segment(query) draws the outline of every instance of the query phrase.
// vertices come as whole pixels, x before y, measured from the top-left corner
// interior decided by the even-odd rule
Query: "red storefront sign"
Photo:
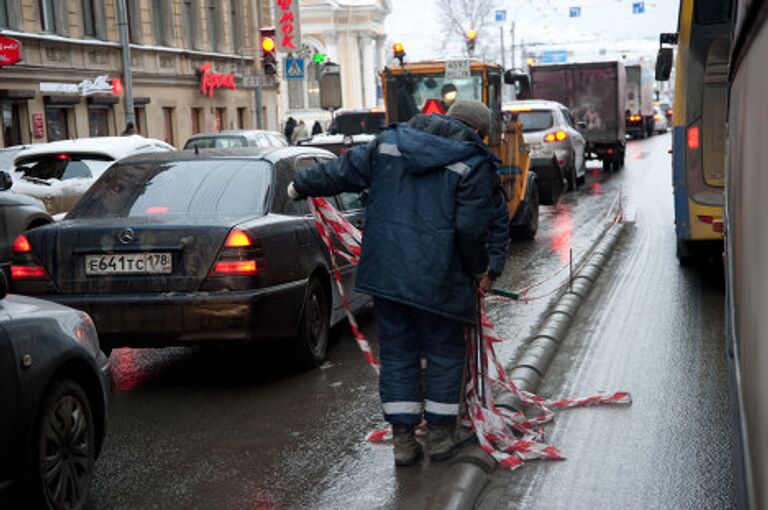
[[[12,65],[17,63],[23,59],[23,48],[21,42],[13,38],[2,36],[0,36],[0,67]]]
[[[276,29],[277,51],[283,53],[289,53],[301,50],[301,36],[300,25],[299,0],[275,0],[275,10],[277,22]]]
[[[201,90],[202,94],[213,98],[214,90],[218,88],[225,88],[236,89],[235,78],[233,74],[222,74],[211,72],[212,66],[211,64],[205,64],[199,68],[200,74]]]
[[[44,123],[44,118],[42,113],[32,113],[32,117],[33,135],[34,138],[42,138],[45,136]]]

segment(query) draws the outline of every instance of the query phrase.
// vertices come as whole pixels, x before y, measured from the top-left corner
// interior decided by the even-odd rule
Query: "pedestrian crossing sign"
[[[305,63],[304,59],[298,58],[285,58],[285,73],[286,79],[303,79],[305,75]]]

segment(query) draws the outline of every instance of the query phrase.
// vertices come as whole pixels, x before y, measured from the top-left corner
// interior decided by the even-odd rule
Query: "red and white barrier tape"
[[[559,460],[565,458],[558,449],[544,442],[543,435],[543,426],[553,420],[554,410],[595,405],[618,404],[631,404],[631,395],[625,391],[573,399],[549,400],[518,388],[509,377],[496,355],[493,345],[501,341],[487,317],[481,300],[481,314],[480,333],[468,331],[468,375],[465,382],[466,415],[463,419],[464,423],[474,427],[480,446],[502,466],[513,470],[528,460],[539,459]],[[356,265],[359,259],[362,234],[341,215],[324,198],[310,198],[309,202],[317,230],[329,251],[337,287],[354,336],[368,362],[379,373],[379,364],[367,340],[358,327],[345,296],[336,255]],[[529,419],[520,411],[513,411],[496,406],[491,387],[510,393],[524,405],[536,409],[541,414]],[[367,435],[366,440],[376,443],[391,439],[391,429],[373,431]],[[333,242],[334,237],[345,250],[339,249]],[[423,424],[417,432],[424,433]]]

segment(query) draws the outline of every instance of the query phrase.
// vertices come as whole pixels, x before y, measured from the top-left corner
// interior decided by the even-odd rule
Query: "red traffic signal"
[[[273,75],[277,74],[277,65],[275,37],[275,33],[274,29],[263,29],[261,32],[261,43],[262,55],[261,62],[263,71],[265,75]]]

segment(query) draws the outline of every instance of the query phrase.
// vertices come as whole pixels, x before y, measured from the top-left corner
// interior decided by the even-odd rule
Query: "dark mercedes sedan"
[[[307,367],[319,364],[325,356],[330,326],[345,316],[331,279],[329,255],[315,229],[305,201],[293,202],[285,192],[296,170],[333,156],[325,150],[307,148],[247,149],[223,152],[153,154],[127,158],[112,166],[87,192],[62,222],[33,230],[15,240],[11,282],[14,292],[39,296],[86,311],[95,322],[104,349],[121,346],[160,346],[229,341],[289,340],[299,362]],[[362,220],[363,208],[356,196],[333,197],[341,211],[358,225]],[[354,307],[364,304],[366,299],[353,293],[354,266],[347,264],[341,270]]]

